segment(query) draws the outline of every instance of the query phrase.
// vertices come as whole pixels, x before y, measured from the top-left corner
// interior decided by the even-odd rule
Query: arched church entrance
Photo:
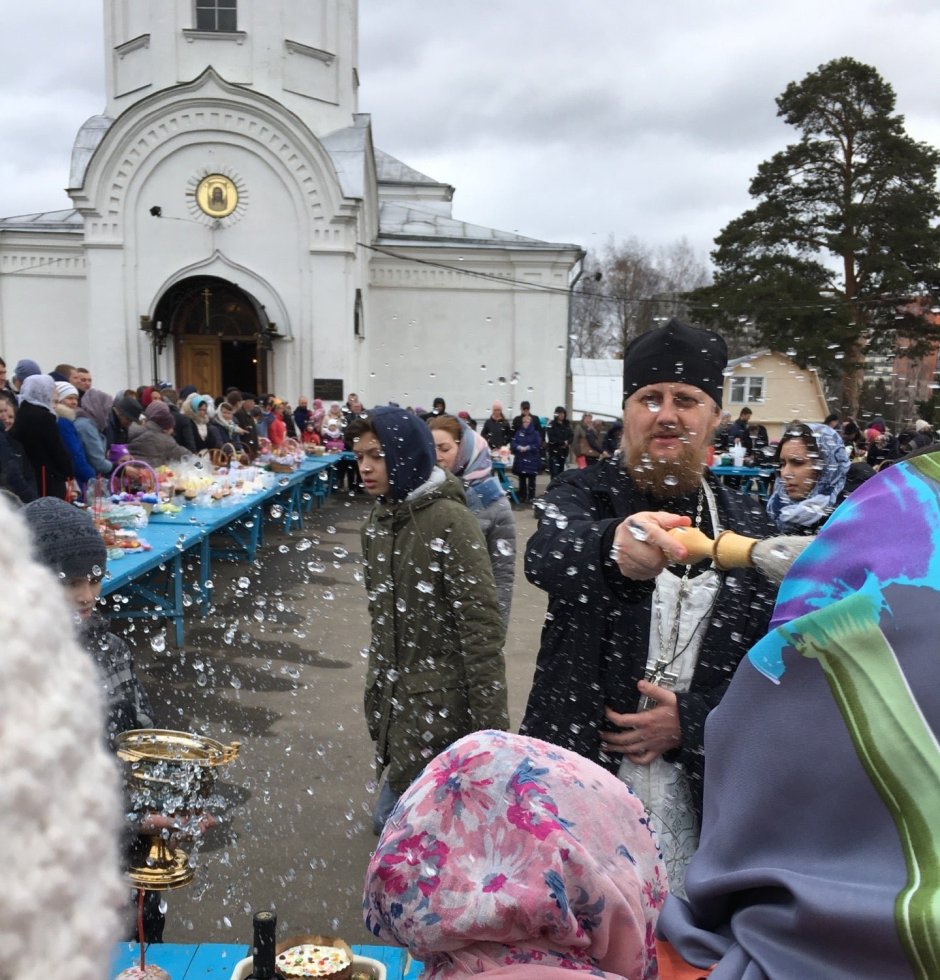
[[[218,277],[200,276],[185,279],[173,285],[160,299],[153,318],[167,336],[173,338],[175,351],[175,378],[177,387],[194,384],[200,392],[219,396],[232,386],[255,394],[267,390],[268,370],[272,341],[277,335],[276,326],[268,319],[264,307],[251,295],[234,284]]]

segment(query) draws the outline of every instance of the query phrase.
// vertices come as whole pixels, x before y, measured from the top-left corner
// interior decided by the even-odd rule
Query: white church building
[[[104,110],[79,127],[67,182],[73,209],[0,219],[0,353],[11,367],[21,357],[32,357],[46,372],[61,362],[90,368],[96,387],[111,391],[163,379],[218,395],[228,386],[337,400],[356,390],[367,404],[390,400],[429,407],[434,395],[446,396],[449,408],[484,416],[497,396],[511,409],[527,397],[537,412],[564,401],[569,289],[583,251],[576,245],[545,242],[468,223],[452,216],[453,187],[418,172],[373,146],[370,117],[357,111],[357,0],[104,0],[108,96]]]

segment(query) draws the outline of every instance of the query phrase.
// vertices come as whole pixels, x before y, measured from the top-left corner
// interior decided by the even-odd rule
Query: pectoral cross
[[[644,680],[656,686],[673,690],[678,680],[678,671],[667,670],[667,665],[660,661],[653,668],[647,667],[644,673]],[[646,695],[641,695],[638,705],[638,711],[642,712],[656,707],[658,703],[653,697]]]

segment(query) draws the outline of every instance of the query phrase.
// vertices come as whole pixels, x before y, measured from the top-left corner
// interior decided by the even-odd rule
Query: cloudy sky
[[[556,0],[360,0],[360,110],[372,113],[375,144],[427,174],[456,186],[456,217],[544,239],[599,247],[611,236],[661,246],[685,236],[704,258],[721,226],[748,206],[747,185],[758,163],[793,139],[793,132],[777,120],[774,100],[791,80],[799,80],[824,61],[847,55],[875,66],[894,87],[911,136],[940,146],[940,57],[940,5],[934,0],[713,0],[708,4],[695,0],[600,0],[578,4]],[[0,48],[0,216],[65,208],[70,148],[78,125],[104,107],[101,2],[38,1],[5,5]]]

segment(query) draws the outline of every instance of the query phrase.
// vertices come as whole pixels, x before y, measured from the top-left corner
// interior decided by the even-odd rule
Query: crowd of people
[[[296,408],[275,394],[257,394],[230,388],[220,395],[201,393],[191,384],[178,390],[168,383],[121,390],[113,395],[94,387],[90,370],[61,363],[45,374],[36,361],[24,357],[9,374],[5,362],[0,358],[0,487],[25,504],[44,495],[70,500],[82,500],[90,483],[110,476],[116,467],[127,461],[139,461],[155,468],[196,453],[217,453],[226,458],[255,458],[266,445],[277,451],[289,439],[341,452],[346,448],[344,429],[364,410],[356,394],[350,394],[344,404],[334,403],[325,408],[322,399],[299,397]],[[350,462],[341,462],[339,477],[350,489],[361,490]]]
[[[940,523],[940,457],[929,425],[906,458],[879,419],[870,425],[863,460],[852,420],[792,421],[774,446],[747,410],[735,422],[721,412],[727,349],[720,335],[675,321],[635,339],[624,355],[624,418],[604,433],[588,415],[572,427],[562,406],[544,421],[524,401],[511,421],[497,401],[479,431],[468,413],[449,414],[441,397],[429,413],[393,405],[365,408],[356,396],[330,407],[230,391],[218,398],[156,386],[107,396],[93,388],[89,372],[62,364],[45,376],[33,362],[18,362],[3,404],[2,485],[19,498],[67,497],[78,476],[72,433],[94,475],[129,457],[149,460],[211,448],[249,453],[291,437],[350,451],[344,470],[347,490],[374,501],[361,533],[372,633],[363,701],[380,784],[372,825],[380,839],[365,880],[365,921],[375,935],[407,946],[433,976],[553,977],[576,971],[610,977],[796,978],[933,975],[933,879],[920,866],[934,855],[928,811],[936,791],[938,699],[928,637],[935,617],[922,600],[940,589],[934,534]],[[152,720],[126,646],[93,613],[105,559],[87,515],[55,499],[24,507],[36,558],[58,574],[80,626],[78,636],[103,679],[108,735]],[[525,554],[525,575],[549,600],[520,734],[510,735],[504,646],[511,608],[516,545],[514,517],[492,459],[509,446],[523,502],[535,500],[535,476],[547,465],[550,477]],[[728,568],[714,556],[694,562],[681,534],[692,527],[713,541],[729,532],[751,539],[814,536],[780,589],[747,561]],[[716,478],[707,461],[735,444],[778,467],[767,501]],[[872,520],[889,521],[893,534],[885,545],[871,538]]]

